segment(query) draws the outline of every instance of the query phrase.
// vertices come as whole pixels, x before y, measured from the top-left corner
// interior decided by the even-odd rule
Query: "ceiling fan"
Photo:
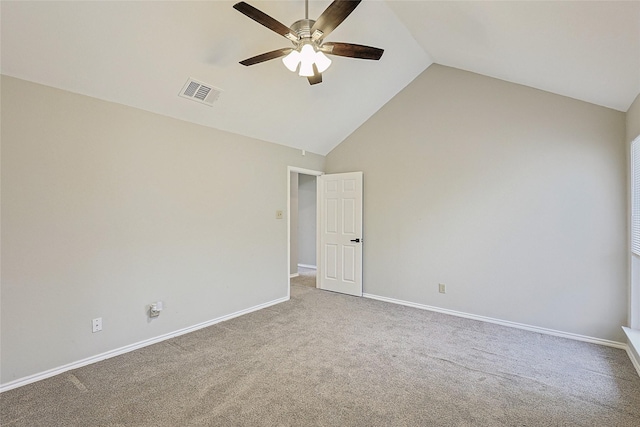
[[[281,57],[284,64],[290,71],[294,72],[299,69],[299,75],[306,77],[311,85],[322,83],[322,74],[332,62],[325,54],[362,59],[379,60],[383,53],[383,49],[355,44],[338,42],[323,42],[325,38],[348,17],[359,4],[361,0],[334,0],[320,16],[316,21],[308,19],[308,0],[305,0],[305,18],[297,21],[288,27],[263,12],[243,1],[235,4],[234,8],[255,21],[290,40],[294,47],[284,48],[268,52],[240,61],[242,65],[249,66]]]

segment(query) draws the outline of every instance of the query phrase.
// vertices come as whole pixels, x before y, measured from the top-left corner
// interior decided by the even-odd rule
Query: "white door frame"
[[[287,279],[287,299],[290,299],[290,293],[291,249],[291,175],[292,172],[315,176],[325,175],[323,171],[311,170],[292,166],[288,166],[287,169]],[[316,250],[316,257],[318,261],[319,253]],[[316,223],[316,235],[318,227]],[[319,266],[318,262],[317,260],[315,265]]]

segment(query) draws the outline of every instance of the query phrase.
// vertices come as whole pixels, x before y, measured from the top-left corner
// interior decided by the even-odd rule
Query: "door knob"
[[[352,242],[359,243],[361,241],[360,238],[356,238],[356,239],[349,240]]]

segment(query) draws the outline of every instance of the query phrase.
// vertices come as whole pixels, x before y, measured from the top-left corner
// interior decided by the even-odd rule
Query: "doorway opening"
[[[288,212],[287,216],[288,222],[288,270],[289,280],[287,294],[290,298],[291,284],[312,287],[316,287],[316,277],[318,261],[317,243],[317,231],[318,227],[317,220],[317,177],[323,174],[323,172],[293,167],[288,167]]]

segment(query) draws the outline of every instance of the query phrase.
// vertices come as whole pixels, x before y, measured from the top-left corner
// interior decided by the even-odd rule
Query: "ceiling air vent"
[[[197,81],[193,79],[189,78],[181,91],[179,96],[201,103],[211,106],[218,98],[222,90],[211,85]]]

